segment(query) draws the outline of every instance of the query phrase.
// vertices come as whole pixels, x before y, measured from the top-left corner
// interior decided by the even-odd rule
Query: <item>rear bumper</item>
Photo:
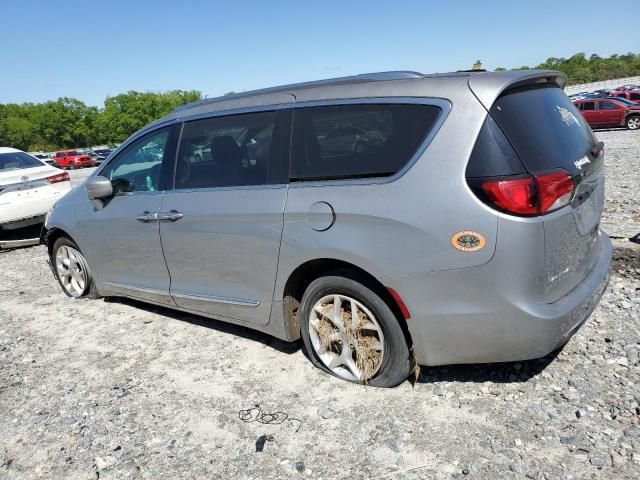
[[[591,314],[597,305],[608,283],[612,251],[611,243],[607,235],[600,232],[598,260],[583,281],[573,290],[553,303],[547,303],[534,295],[523,295],[509,287],[510,278],[508,268],[498,268],[494,262],[475,268],[389,278],[386,284],[400,292],[413,317],[406,323],[411,334],[418,363],[428,365],[517,361],[542,357],[566,343]]]

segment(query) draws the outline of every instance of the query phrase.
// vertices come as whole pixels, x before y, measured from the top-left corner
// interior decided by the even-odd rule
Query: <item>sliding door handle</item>
[[[184,214],[175,210],[171,210],[170,212],[160,212],[157,217],[159,221],[169,221],[174,222],[182,218],[183,218]]]
[[[145,211],[141,214],[137,215],[136,219],[139,221],[147,223],[149,222],[158,221],[158,214],[156,213],[150,213],[149,211]]]

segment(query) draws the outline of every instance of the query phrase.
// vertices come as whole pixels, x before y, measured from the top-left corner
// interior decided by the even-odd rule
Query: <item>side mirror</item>
[[[113,189],[111,181],[107,178],[103,176],[95,176],[87,179],[85,183],[85,187],[87,191],[88,197],[91,200],[100,199],[112,196],[113,194]]]

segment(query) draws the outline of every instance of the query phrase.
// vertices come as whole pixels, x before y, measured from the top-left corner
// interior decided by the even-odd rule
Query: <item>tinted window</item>
[[[618,106],[611,102],[599,102],[600,104],[599,106],[601,110],[615,110],[619,108]]]
[[[313,180],[389,176],[400,170],[411,158],[427,136],[440,112],[440,108],[423,105],[341,105],[339,106],[313,107],[296,109],[294,118],[293,153],[291,171],[291,180]]]
[[[114,193],[145,191],[157,191],[159,187],[161,169],[162,163],[168,143],[170,128],[165,128],[150,133],[135,141],[127,147],[110,161],[100,174],[110,179],[113,184]]]
[[[466,177],[487,177],[513,175],[527,173],[513,148],[493,118],[488,115],[479,134],[470,157],[466,172]]]
[[[586,102],[582,104],[582,106],[581,110],[595,110],[595,102]]]
[[[536,88],[525,90],[517,90],[502,96],[496,100],[490,111],[529,171],[536,172],[557,168],[564,168],[572,173],[578,171],[573,162],[588,154],[597,142],[581,114],[560,88]]]
[[[630,93],[629,98],[632,100],[640,100],[640,93]]]
[[[11,152],[0,154],[0,172],[6,172],[11,170],[26,169],[26,168],[43,167],[42,163],[31,156],[23,152]]]
[[[276,123],[276,112],[272,111],[204,119],[185,123],[182,134],[176,168],[175,185],[176,189],[220,187],[267,184],[272,183],[273,169],[280,162],[273,160],[271,154],[281,156],[280,150],[273,148]]]

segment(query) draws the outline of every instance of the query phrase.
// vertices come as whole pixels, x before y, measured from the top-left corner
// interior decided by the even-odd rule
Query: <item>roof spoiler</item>
[[[468,82],[469,88],[487,110],[489,110],[496,99],[502,94],[509,90],[529,85],[544,84],[554,84],[561,88],[565,88],[567,77],[562,73],[557,71],[547,70],[527,70],[521,71],[494,72],[489,74],[470,75]]]

